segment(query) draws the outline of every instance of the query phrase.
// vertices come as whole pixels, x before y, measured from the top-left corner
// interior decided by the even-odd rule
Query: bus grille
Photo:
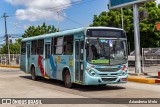
[[[115,72],[121,69],[118,68],[97,68],[98,71],[103,72]]]
[[[99,74],[100,77],[106,77],[111,75],[112,76],[118,76],[118,73],[114,74]]]
[[[102,82],[103,81],[107,82],[116,81],[117,78],[102,78]]]

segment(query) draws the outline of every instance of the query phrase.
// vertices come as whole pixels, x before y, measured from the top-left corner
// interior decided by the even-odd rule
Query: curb
[[[13,68],[20,68],[20,66],[16,66],[6,65],[0,65],[0,67]]]
[[[156,83],[160,83],[160,79],[156,79],[155,82]]]
[[[128,79],[128,81],[137,82],[151,84],[155,84],[156,83],[156,79],[146,78],[137,77],[129,76]],[[160,82],[159,81],[159,83],[160,83]]]

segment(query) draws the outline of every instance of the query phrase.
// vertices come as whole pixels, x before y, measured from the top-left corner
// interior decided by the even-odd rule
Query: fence
[[[141,63],[142,69],[141,67],[142,72],[147,73],[155,73],[159,71],[160,71],[160,48],[142,48],[141,59]],[[135,54],[133,55],[128,57],[129,59],[129,70],[131,71],[135,71]]]
[[[15,66],[19,66],[20,62],[20,54],[10,54],[10,65]],[[0,54],[0,64],[3,65],[8,65],[8,59],[9,55],[5,54]]]
[[[142,63],[143,71],[146,72],[155,72],[160,71],[160,48],[143,48],[142,51]]]

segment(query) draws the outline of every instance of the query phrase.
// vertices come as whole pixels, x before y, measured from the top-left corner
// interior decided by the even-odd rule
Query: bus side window
[[[50,52],[50,44],[45,44],[45,58],[49,58]]]
[[[26,53],[26,42],[22,42],[21,45],[21,55],[25,55]]]
[[[44,54],[43,53],[44,45],[44,40],[42,39],[40,40],[38,40],[37,50],[37,54],[40,55]]]
[[[37,40],[33,40],[35,41],[32,41],[31,52],[32,55],[36,55],[37,53]]]
[[[54,54],[62,54],[63,52],[63,37],[56,37],[58,38],[54,38]]]
[[[70,36],[65,36],[64,39],[64,54],[67,55],[72,55],[73,53],[73,35],[68,35]]]

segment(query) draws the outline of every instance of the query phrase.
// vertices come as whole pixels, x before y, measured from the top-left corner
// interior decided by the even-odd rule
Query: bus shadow
[[[53,85],[55,85],[59,86],[64,87],[64,85],[62,81],[51,79],[47,79],[40,77],[39,77],[37,81],[36,79],[36,82],[41,82]],[[28,79],[29,80],[33,81],[35,80],[32,80],[31,76],[20,76],[20,78]]]
[[[100,86],[94,85],[80,85],[74,84],[74,87],[69,90],[74,90],[86,92],[91,91],[102,91],[107,90],[105,91],[109,90],[107,91],[112,90],[118,90],[127,89],[125,87],[113,85]],[[36,81],[38,82],[42,82],[47,84],[54,85],[58,86],[64,89],[65,88],[66,89],[70,89],[65,87],[63,82],[58,80],[50,79],[40,78]],[[33,81],[31,78],[31,76],[20,76],[20,78],[28,79],[29,80]]]
[[[109,85],[103,86],[92,85],[86,86],[88,85],[84,86],[86,85],[74,85],[76,86],[72,89],[76,89],[77,90],[86,92],[91,91],[104,91],[105,89],[105,91],[109,90],[107,91],[112,90],[117,90],[126,89],[124,87],[118,86]]]

